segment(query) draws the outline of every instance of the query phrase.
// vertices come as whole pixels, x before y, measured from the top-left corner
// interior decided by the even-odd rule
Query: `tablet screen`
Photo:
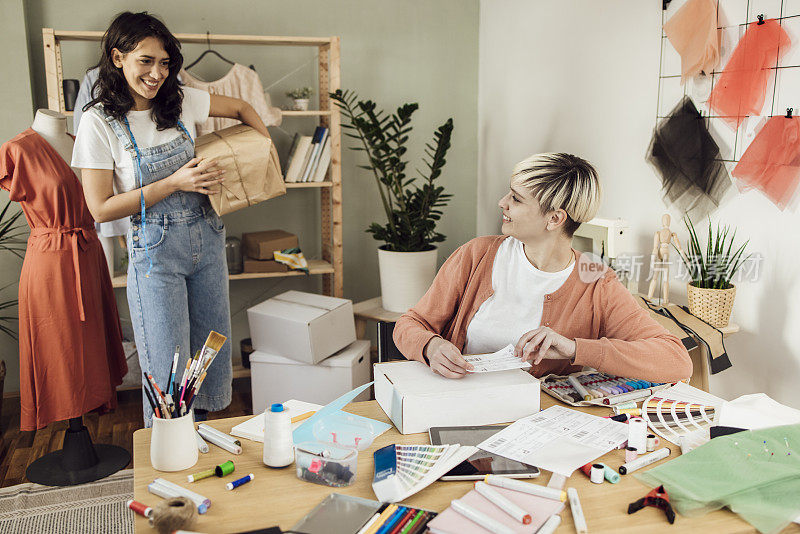
[[[468,476],[476,478],[490,474],[510,476],[514,475],[523,476],[534,476],[539,474],[538,468],[480,450],[447,473],[443,478],[458,476],[463,477]],[[443,427],[432,427],[429,431],[430,440],[432,445],[455,444],[475,446],[508,426],[499,425],[497,426]]]

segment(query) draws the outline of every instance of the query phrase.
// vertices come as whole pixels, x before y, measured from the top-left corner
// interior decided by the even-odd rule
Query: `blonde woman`
[[[625,377],[660,382],[672,382],[692,376],[692,362],[682,342],[654,321],[618,280],[612,270],[591,261],[570,247],[573,235],[581,223],[594,218],[600,202],[600,186],[596,170],[584,159],[565,153],[536,154],[514,166],[509,191],[500,201],[503,235],[478,237],[460,247],[446,260],[425,296],[395,324],[394,341],[406,358],[426,362],[434,372],[449,378],[462,378],[472,368],[461,355],[493,352],[514,343],[515,355],[532,364],[530,372],[537,376],[578,371],[584,366]]]

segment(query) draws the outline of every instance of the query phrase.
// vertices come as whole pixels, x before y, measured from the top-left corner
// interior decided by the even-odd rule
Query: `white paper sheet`
[[[781,404],[763,393],[759,393],[740,396],[732,401],[723,403],[719,410],[719,416],[716,425],[749,429],[759,429],[777,426],[795,424],[800,423],[800,411]]]
[[[554,406],[536,414],[519,420],[477,446],[481,449],[520,462],[539,467],[567,477],[576,469],[594,460],[625,442],[628,437],[628,429],[627,425],[560,406]]]
[[[521,359],[514,356],[514,345],[510,344],[508,346],[494,353],[488,354],[465,355],[463,356],[466,361],[474,366],[472,373],[482,373],[500,371],[512,369],[524,369],[532,367],[529,362],[523,362]]]
[[[232,435],[248,439],[259,442],[263,442],[264,430],[265,424],[263,412],[250,419],[233,427],[231,431]],[[296,415],[301,415],[310,411],[315,411],[323,407],[321,405],[293,399],[283,402],[285,409]],[[302,421],[292,424],[292,430],[297,429],[302,423]]]

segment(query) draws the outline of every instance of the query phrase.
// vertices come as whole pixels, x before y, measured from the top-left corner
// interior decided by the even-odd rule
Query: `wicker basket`
[[[687,289],[688,304],[690,313],[717,328],[721,328],[728,325],[736,292],[736,288],[732,285],[727,289],[715,289],[699,288],[689,283]]]

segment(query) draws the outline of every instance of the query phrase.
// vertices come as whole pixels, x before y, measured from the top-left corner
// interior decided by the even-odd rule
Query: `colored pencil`
[[[418,510],[412,518],[402,529],[400,534],[408,534],[408,533],[426,512],[423,510]]]
[[[403,528],[416,514],[418,510],[413,508],[408,508],[405,513],[391,530],[388,534],[398,534]]]
[[[394,512],[381,526],[375,534],[386,534],[396,525],[400,518],[404,516],[408,508],[402,506],[398,506],[398,507]]]

